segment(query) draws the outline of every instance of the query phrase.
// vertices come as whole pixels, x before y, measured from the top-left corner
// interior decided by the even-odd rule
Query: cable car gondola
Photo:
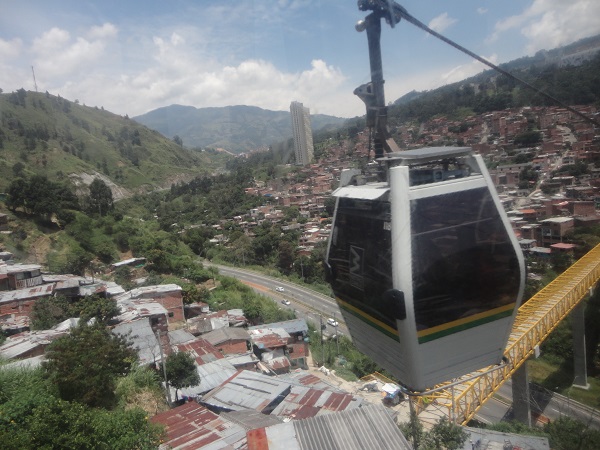
[[[333,194],[337,199],[327,258],[331,285],[353,340],[358,348],[395,376],[406,386],[417,391],[500,362],[516,312],[523,295],[525,273],[523,255],[481,157],[466,147],[436,147],[389,154],[377,160],[387,173],[387,181],[361,182],[361,176],[348,179]]]
[[[436,33],[410,15],[403,7],[391,0],[358,0],[359,10],[372,12],[355,26],[358,32],[367,31],[372,81],[354,90],[367,107],[366,122],[371,134],[377,168],[371,175],[352,169],[342,172],[340,187],[332,194],[337,197],[333,225],[326,258],[328,278],[355,345],[410,389],[420,391],[488,366],[501,363],[506,342],[523,295],[525,276],[523,255],[493,185],[482,158],[467,147],[440,147],[401,151],[388,132],[380,42],[382,19],[393,27],[403,18],[498,70],[504,71]]]

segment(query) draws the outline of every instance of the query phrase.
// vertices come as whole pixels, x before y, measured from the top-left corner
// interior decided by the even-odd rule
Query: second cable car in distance
[[[326,258],[331,286],[355,345],[412,390],[422,391],[435,385],[500,362],[524,290],[525,272],[523,255],[482,158],[467,147],[435,147],[391,153],[377,160],[386,173],[385,181],[366,182],[362,176],[342,177],[343,185],[332,194],[337,197],[333,225]]]

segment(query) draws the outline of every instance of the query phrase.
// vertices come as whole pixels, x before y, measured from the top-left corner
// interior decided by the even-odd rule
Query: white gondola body
[[[420,391],[488,366],[500,363],[515,316],[523,295],[525,272],[522,253],[482,159],[468,148],[441,147],[415,150],[392,155],[379,161],[387,167],[387,181],[343,186],[334,192],[337,202],[327,256],[332,288],[355,345],[410,389]],[[465,171],[449,171],[439,167],[451,160],[460,162]]]

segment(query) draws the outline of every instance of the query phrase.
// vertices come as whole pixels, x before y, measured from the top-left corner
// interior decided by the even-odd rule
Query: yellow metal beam
[[[456,422],[465,424],[474,417],[477,411],[501,386],[533,353],[536,346],[540,345],[555,328],[588,293],[600,278],[600,243],[520,307],[504,354],[509,363],[497,367],[496,369],[492,366],[462,377],[465,381],[442,390],[431,396],[425,397],[418,401],[418,409],[422,409],[427,402],[434,401],[440,406],[448,408],[448,417],[455,418]]]

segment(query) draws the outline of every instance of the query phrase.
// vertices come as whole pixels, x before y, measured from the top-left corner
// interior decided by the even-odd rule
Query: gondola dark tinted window
[[[355,308],[355,314],[366,320],[374,319],[396,329],[394,314],[389,311],[394,305],[388,305],[389,299],[383,297],[384,292],[392,288],[392,263],[390,202],[375,200],[363,200],[340,198],[333,231],[329,254],[329,263],[332,267],[333,275],[332,289],[339,299]]]
[[[423,330],[471,317],[485,317],[515,302],[519,288],[520,275],[518,261],[506,230],[488,190],[481,188],[419,199],[411,201],[413,276],[413,298],[417,330]]]

